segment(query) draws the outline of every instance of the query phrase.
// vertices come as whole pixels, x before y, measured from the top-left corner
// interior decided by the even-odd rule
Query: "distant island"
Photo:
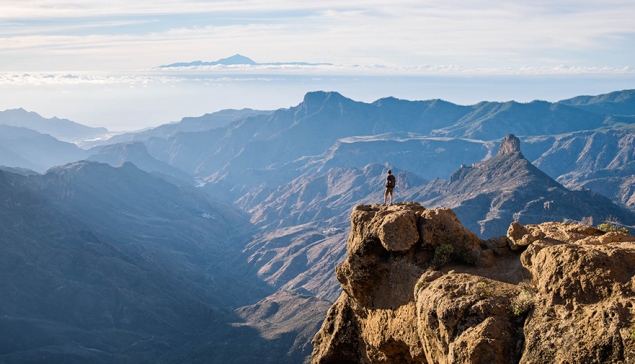
[[[292,65],[311,66],[334,65],[330,63],[319,63],[297,62],[280,62],[258,63],[247,57],[238,54],[210,62],[199,61],[187,62],[180,62],[166,65],[162,65],[157,68],[193,67],[223,65],[249,65],[253,66],[262,65]]]

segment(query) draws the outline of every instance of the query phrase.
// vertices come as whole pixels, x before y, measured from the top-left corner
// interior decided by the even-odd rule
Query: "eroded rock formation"
[[[483,241],[463,227],[451,209],[427,209],[416,203],[404,203],[389,207],[359,205],[355,208],[351,217],[351,232],[347,247],[348,258],[335,272],[344,292],[329,311],[321,329],[315,336],[312,363],[427,363],[431,364],[462,363],[635,363],[635,237],[620,233],[607,233],[588,226],[553,222],[524,226],[513,222],[507,235]]]
[[[502,154],[507,154],[520,153],[521,151],[519,138],[512,134],[507,134],[500,146],[499,150],[499,154],[504,155]]]

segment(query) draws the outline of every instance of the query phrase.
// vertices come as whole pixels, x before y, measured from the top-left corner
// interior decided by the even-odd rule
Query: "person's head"
[[[391,170],[388,170],[388,173],[389,175],[393,173],[392,172]]]

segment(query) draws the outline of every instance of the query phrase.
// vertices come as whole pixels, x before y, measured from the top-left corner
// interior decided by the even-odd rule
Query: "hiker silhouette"
[[[384,195],[384,200],[383,205],[385,206],[386,204],[388,195],[390,195],[390,205],[394,204],[393,203],[393,190],[396,184],[396,177],[393,175],[391,170],[388,170],[386,180],[385,186],[386,188]]]

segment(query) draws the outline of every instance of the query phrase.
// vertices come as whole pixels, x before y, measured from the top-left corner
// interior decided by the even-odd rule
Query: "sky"
[[[87,125],[104,126],[112,130],[135,130],[227,108],[273,109],[297,105],[307,91],[322,90],[336,91],[357,100],[370,102],[382,97],[393,96],[411,100],[438,98],[467,105],[484,100],[495,101],[544,99],[554,101],[582,94],[597,94],[635,87],[635,2],[606,0],[496,1],[420,1],[403,0],[381,1],[307,1],[251,0],[229,1],[168,0],[105,1],[85,0],[0,0],[0,110],[22,107],[48,117],[64,117]],[[259,63],[282,62],[330,63],[316,66],[277,65],[185,67],[159,70],[158,66],[179,62],[212,61],[236,54],[244,55]]]

